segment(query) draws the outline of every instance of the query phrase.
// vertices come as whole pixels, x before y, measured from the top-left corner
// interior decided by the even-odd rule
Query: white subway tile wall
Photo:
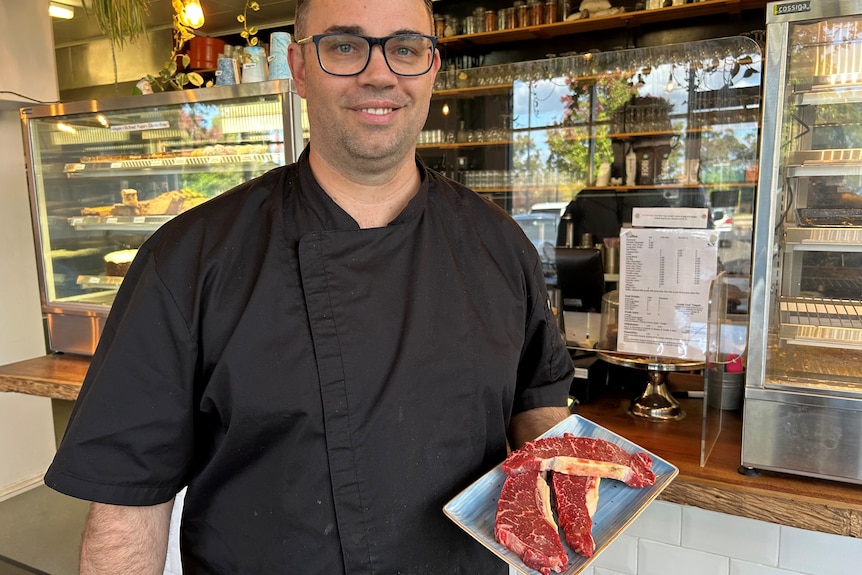
[[[656,500],[585,571],[582,575],[860,575],[862,571],[862,540],[803,530],[704,510]],[[168,554],[164,575],[182,575],[179,554],[178,530],[184,492],[177,496],[172,517]],[[510,575],[521,575],[517,569],[510,568]]]
[[[656,500],[627,528],[625,532],[584,571],[582,575],[860,575],[862,571],[862,540],[785,527],[770,523],[718,513]],[[517,569],[510,568],[510,575],[521,575]]]

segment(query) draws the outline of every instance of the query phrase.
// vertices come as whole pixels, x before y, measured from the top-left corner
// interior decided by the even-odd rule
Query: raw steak
[[[586,557],[591,557],[595,549],[595,542],[591,534],[592,524],[591,518],[596,511],[598,500],[600,478],[553,473],[552,484],[559,524],[563,531],[567,544],[577,553]]]
[[[634,488],[641,488],[655,484],[655,475],[651,468],[652,460],[647,454],[642,452],[631,454],[614,444],[605,440],[575,436],[571,434],[542,438],[529,442],[521,448],[511,453],[503,463],[502,468],[507,475],[513,475],[528,471],[545,471],[550,470],[571,475],[594,476],[619,480]]]
[[[543,474],[538,472],[525,472],[520,474],[506,477],[498,504],[495,523],[495,536],[498,541],[520,557],[525,565],[547,575],[552,571],[559,573],[564,569],[568,562],[567,554],[561,542],[551,508],[550,489]]]

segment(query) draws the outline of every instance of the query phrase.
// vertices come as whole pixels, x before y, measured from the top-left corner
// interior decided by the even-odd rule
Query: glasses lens
[[[369,61],[370,47],[369,41],[365,36],[344,34],[322,36],[317,45],[320,62],[324,70],[332,74],[341,75],[354,75],[363,71]],[[422,75],[430,69],[433,59],[433,44],[431,39],[420,35],[397,35],[384,39],[384,56],[392,72],[401,75]]]
[[[368,42],[360,36],[348,35],[331,35],[320,38],[318,45],[318,53],[322,67],[329,73],[343,75],[349,75],[356,74],[364,68],[368,59],[369,49]]]
[[[429,38],[419,35],[397,35],[387,39],[385,46],[385,55],[390,68],[395,74],[404,75],[420,75],[426,73],[430,68],[433,59],[432,42]]]

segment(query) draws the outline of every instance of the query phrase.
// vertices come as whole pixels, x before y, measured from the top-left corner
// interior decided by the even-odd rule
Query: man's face
[[[303,45],[291,44],[289,60],[299,95],[306,97],[313,150],[335,167],[374,167],[378,169],[404,161],[406,155],[412,157],[417,138],[427,118],[429,103],[435,77],[440,65],[439,54],[435,54],[432,69],[425,75],[414,77],[396,76],[388,67],[379,46],[372,47],[370,63],[360,75],[346,77],[333,76],[321,70],[313,42]],[[304,34],[309,35],[331,32],[347,32],[379,37],[402,33],[433,34],[432,22],[422,0],[310,0]]]

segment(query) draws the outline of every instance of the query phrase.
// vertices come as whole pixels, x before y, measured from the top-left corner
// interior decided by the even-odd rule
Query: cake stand
[[[628,354],[596,350],[597,355],[606,362],[625,367],[647,370],[648,380],[646,388],[642,395],[633,400],[628,411],[634,416],[654,421],[673,421],[682,419],[686,415],[680,404],[670,394],[667,387],[667,374],[671,372],[696,370],[704,367],[704,362],[700,361],[661,357]]]

